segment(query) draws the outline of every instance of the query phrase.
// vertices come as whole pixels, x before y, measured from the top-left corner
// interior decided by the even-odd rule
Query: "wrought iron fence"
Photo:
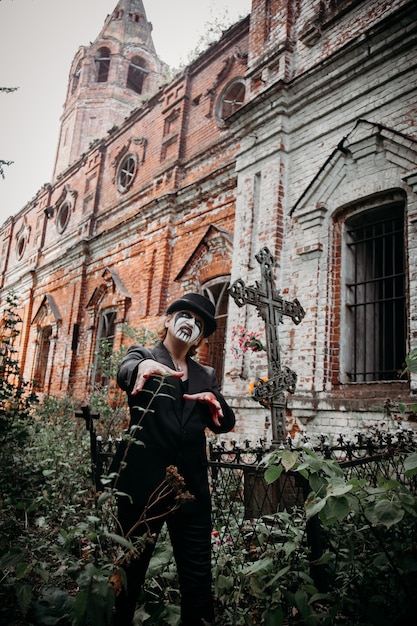
[[[259,555],[262,551],[269,550],[274,542],[283,540],[282,532],[277,532],[280,523],[279,512],[303,506],[310,489],[308,482],[299,472],[283,472],[276,482],[268,484],[264,477],[265,467],[262,462],[267,452],[262,441],[253,448],[248,441],[241,446],[235,442],[228,446],[224,443],[211,444],[209,465],[211,474],[214,528],[220,545],[228,541],[236,547],[248,548]],[[368,434],[358,433],[353,440],[339,435],[334,446],[322,435],[315,446],[307,439],[303,442],[325,459],[337,460],[347,479],[355,476],[364,480],[368,485],[376,487],[380,478],[393,479],[408,487],[412,493],[417,493],[416,476],[407,477],[404,468],[404,457],[417,449],[417,440],[413,431],[399,431],[395,434],[378,430]],[[305,540],[309,554],[311,575],[318,589],[324,592],[327,588],[325,568],[317,563],[327,545],[326,535],[316,515],[305,523]],[[295,450],[290,439],[287,443],[287,449]],[[214,561],[218,554],[214,550]]]
[[[283,472],[275,482],[269,484],[264,477],[266,456],[269,452],[264,441],[260,440],[254,446],[249,442],[210,442],[208,464],[213,506],[213,565],[220,570],[228,556],[233,560],[238,552],[248,562],[253,562],[267,554],[271,555],[286,543],[292,541],[285,514],[301,520],[304,561],[310,569],[310,574],[318,590],[324,592],[334,586],[340,571],[338,550],[342,548],[342,536],[340,541],[320,525],[317,515],[306,521],[303,510],[305,500],[310,490],[308,481],[298,472]],[[417,440],[415,432],[399,430],[395,434],[381,430],[375,430],[366,434],[360,433],[351,438],[339,435],[332,445],[323,434],[315,443],[307,439],[300,442],[300,448],[307,446],[325,460],[336,460],[348,479],[354,477],[361,478],[369,486],[377,486],[381,477],[395,480],[417,495],[417,476],[407,476],[404,467],[404,460],[407,455],[417,450]],[[102,489],[101,476],[106,475],[118,443],[111,440],[105,442],[95,435],[94,418],[85,407],[78,417],[83,417],[90,433],[93,479],[97,489]],[[382,534],[369,526],[361,535],[365,543],[379,542],[389,556],[390,541],[398,541],[398,528],[393,539],[394,529],[385,529]],[[325,550],[333,553],[333,564],[321,565],[320,558]],[[289,439],[283,448],[292,451],[297,451]]]

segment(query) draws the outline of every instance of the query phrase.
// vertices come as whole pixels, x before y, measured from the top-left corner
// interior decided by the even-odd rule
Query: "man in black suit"
[[[168,307],[160,343],[153,350],[136,345],[130,347],[119,369],[117,380],[120,387],[127,392],[131,416],[130,429],[131,435],[142,443],[121,444],[117,457],[123,461],[119,474],[116,489],[129,495],[118,497],[118,519],[126,536],[146,534],[157,536],[165,520],[167,524],[178,570],[181,596],[181,617],[183,626],[197,626],[213,623],[214,617],[211,589],[211,504],[208,479],[205,429],[209,428],[214,434],[231,431],[235,422],[234,413],[220,393],[213,368],[199,364],[191,357],[202,340],[216,330],[215,309],[211,301],[199,294],[188,293]],[[137,523],[149,503],[149,497],[164,479],[169,465],[177,468],[193,498],[180,506],[174,513],[169,513],[165,501],[161,510],[152,511],[154,519],[146,526]],[[125,566],[127,578],[127,593],[121,593],[116,599],[115,626],[132,624],[136,600],[144,580],[155,543],[148,541],[139,558]]]

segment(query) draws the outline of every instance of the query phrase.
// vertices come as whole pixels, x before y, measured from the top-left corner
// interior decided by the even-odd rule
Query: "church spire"
[[[152,24],[148,22],[142,0],[119,0],[114,10],[106,19],[100,34],[89,47],[80,47],[73,61],[70,72],[67,95],[61,120],[60,134],[53,176],[54,179],[72,163],[88,150],[89,145],[96,140],[106,136],[108,130],[122,123],[132,110],[139,107],[144,98],[153,95],[165,76],[166,67],[156,54],[152,38]]]
[[[116,37],[125,44],[131,43],[138,44],[140,41],[144,47],[154,54],[156,54],[151,34],[152,32],[152,24],[148,21],[142,0],[119,0],[117,5],[112,14],[108,16],[99,37],[101,39],[108,37]]]

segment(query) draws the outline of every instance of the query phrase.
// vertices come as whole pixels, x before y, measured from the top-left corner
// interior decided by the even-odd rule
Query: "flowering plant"
[[[248,388],[248,392],[250,396],[253,396],[255,388],[255,380],[251,380],[249,383]],[[257,380],[256,383],[258,386],[261,382],[262,381],[266,382],[268,381],[268,377],[267,376],[263,376],[262,378]]]
[[[265,350],[265,347],[260,340],[261,334],[253,331],[250,331],[244,327],[239,325],[232,327],[232,344],[231,351],[235,359],[238,359],[241,352],[243,353],[249,350],[256,352]]]
[[[263,377],[253,380],[250,381],[248,387],[248,394],[255,400],[256,400],[265,406],[269,406],[268,402],[265,400],[259,400],[261,399],[255,397],[255,391],[256,387],[261,385],[263,380],[263,382],[267,382],[268,381],[268,377],[267,376],[263,376]]]

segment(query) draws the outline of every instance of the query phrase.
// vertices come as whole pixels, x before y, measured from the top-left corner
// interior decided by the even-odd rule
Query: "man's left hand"
[[[184,394],[183,397],[186,400],[196,401],[208,404],[210,411],[212,420],[216,427],[220,427],[221,425],[219,420],[224,417],[222,409],[220,403],[216,397],[212,392],[199,392],[201,393],[189,394]]]

